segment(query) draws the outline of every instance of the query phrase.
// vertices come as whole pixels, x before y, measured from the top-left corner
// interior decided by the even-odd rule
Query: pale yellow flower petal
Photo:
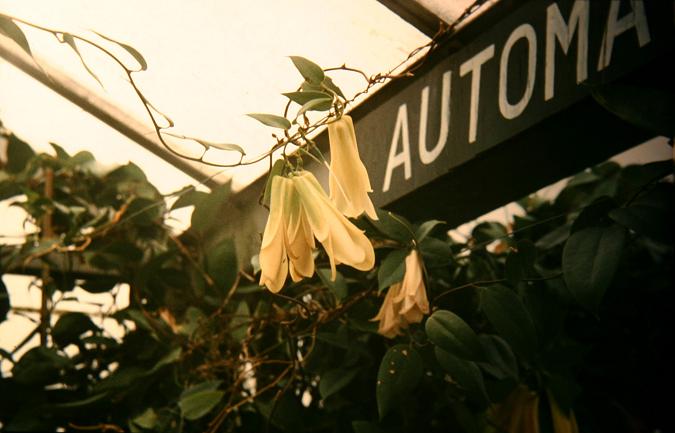
[[[261,271],[260,285],[265,285],[271,291],[275,293],[279,291],[283,286],[288,273],[288,264],[286,244],[286,237],[283,210],[283,206],[284,202],[292,192],[293,185],[289,180],[280,176],[275,176],[272,180],[271,196],[270,203],[270,213],[263,236],[259,259]]]
[[[294,176],[292,180],[300,198],[308,224],[317,240],[323,245],[331,261],[332,278],[335,279],[335,265],[342,263],[360,270],[370,270],[374,265],[374,251],[369,239],[363,233],[338,211],[334,204],[328,198],[313,174],[305,171]]]
[[[401,281],[402,289],[394,301],[401,304],[400,308],[400,312],[408,323],[417,323],[421,322],[425,314],[429,314],[429,306],[423,276],[422,262],[417,251],[413,249],[408,255],[405,260],[406,269],[402,283]]]
[[[335,203],[338,210],[343,214],[351,218],[356,218],[365,212],[371,219],[378,220],[373,204],[368,195],[372,190],[367,171],[360,157],[352,119],[349,115],[344,115],[339,119],[328,125],[331,159],[329,181],[330,199]]]
[[[378,313],[371,321],[379,321],[378,329],[378,333],[388,338],[394,338],[397,336],[402,334],[401,329],[407,327],[407,323],[402,320],[402,317],[399,312],[399,305],[394,300],[400,292],[401,288],[401,283],[396,283],[389,288],[385,296],[385,298]]]

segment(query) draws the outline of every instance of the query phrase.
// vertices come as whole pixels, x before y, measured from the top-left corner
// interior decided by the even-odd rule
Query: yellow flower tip
[[[416,250],[412,250],[405,259],[406,270],[402,281],[394,284],[389,288],[379,312],[372,321],[380,321],[378,332],[389,339],[401,334],[399,330],[407,328],[411,323],[418,323],[422,321],[424,316],[430,312],[423,276],[422,260]]]
[[[330,147],[331,161],[329,169],[329,184],[330,198],[335,204],[338,210],[347,217],[356,218],[364,213],[373,220],[378,220],[373,204],[368,195],[372,190],[367,171],[360,157],[353,122],[350,116],[344,114],[341,118],[329,124],[328,128]]]
[[[374,249],[369,239],[337,209],[335,204],[330,200],[319,184],[314,175],[306,171],[301,171],[291,178],[300,199],[304,215],[313,235],[323,246],[329,258],[331,266],[331,277],[334,281],[336,274],[336,265],[344,264],[366,272],[374,267]]]

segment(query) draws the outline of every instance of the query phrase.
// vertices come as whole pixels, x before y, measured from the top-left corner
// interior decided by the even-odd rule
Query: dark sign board
[[[362,116],[356,117],[356,131],[362,158],[368,169],[374,191],[372,195],[376,205],[387,205],[443,176],[566,108],[587,97],[590,84],[609,82],[645,65],[657,56],[673,52],[673,2],[621,0],[610,1],[568,0],[528,2],[488,28],[483,28],[476,38],[459,49],[441,48],[422,71],[392,94],[373,102]],[[587,119],[590,128],[594,119]],[[489,172],[475,176],[490,176]]]

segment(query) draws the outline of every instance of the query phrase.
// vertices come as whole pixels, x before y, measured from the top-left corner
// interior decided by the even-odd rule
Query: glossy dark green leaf
[[[282,159],[278,159],[273,165],[267,177],[265,189],[263,199],[264,204],[269,207],[270,203],[271,193],[272,181],[274,177],[282,174],[286,162]]]
[[[421,242],[438,226],[446,224],[444,221],[436,220],[430,220],[423,223],[419,226],[415,232],[415,237],[417,242]]]
[[[510,346],[500,336],[484,334],[478,337],[486,355],[486,362],[478,363],[482,368],[497,379],[501,379],[510,378],[517,379],[519,375],[518,371],[518,366],[516,358]]]
[[[597,311],[606,290],[611,282],[619,263],[625,240],[625,229],[617,224],[609,227],[592,227],[581,230],[573,234],[568,240],[564,247],[562,261],[563,273],[568,289],[579,303],[591,311]]]
[[[531,317],[520,297],[512,290],[504,286],[496,285],[480,289],[480,297],[481,307],[487,318],[499,335],[505,339],[520,355],[528,359],[532,359],[537,347],[536,330]]]
[[[360,370],[359,368],[339,368],[326,371],[321,374],[319,386],[319,391],[322,399],[325,399],[345,388],[356,376]]]
[[[62,315],[58,320],[52,329],[52,337],[59,346],[64,347],[72,343],[77,343],[79,340],[81,335],[89,331],[96,331],[98,328],[87,315],[77,312],[70,312]]]
[[[334,293],[338,300],[342,300],[346,298],[348,294],[348,288],[347,283],[343,275],[338,271],[336,271],[336,276],[335,281],[331,281],[331,270],[326,268],[317,268],[316,271],[317,274],[320,278],[322,283],[327,287]]]
[[[207,415],[222,399],[225,391],[211,390],[204,390],[197,392],[191,393],[186,396],[182,396],[178,403],[183,417],[189,420],[195,420]]]
[[[119,280],[115,278],[98,278],[85,281],[84,283],[80,285],[81,288],[90,293],[103,293],[111,291],[119,282]]]
[[[27,54],[32,56],[32,54],[29,43],[20,27],[15,24],[12,20],[4,16],[0,16],[0,34],[4,35],[11,39],[19,45]]]
[[[247,113],[248,116],[257,120],[267,126],[278,128],[282,129],[287,130],[291,128],[291,122],[284,117],[272,114],[260,113]]]
[[[325,75],[321,67],[309,60],[303,57],[299,56],[290,56],[290,58],[297,69],[303,77],[304,79],[313,84],[320,84],[323,82]]]
[[[669,89],[663,89],[652,87],[648,84],[639,86],[614,83],[593,88],[591,93],[594,99],[606,109],[622,119],[630,123],[660,135],[671,137],[675,136],[675,100],[672,93]]]
[[[610,224],[611,222],[608,216],[609,212],[616,207],[615,201],[611,198],[607,196],[603,196],[596,199],[587,206],[583,208],[572,224],[571,229],[571,233],[590,227],[604,226]]]
[[[433,348],[435,356],[441,366],[450,376],[454,382],[466,391],[468,397],[475,403],[482,406],[486,406],[490,402],[485,389],[484,380],[481,371],[474,362],[461,359],[437,346]]]
[[[12,374],[14,378],[18,383],[28,385],[46,385],[54,383],[59,380],[61,371],[70,366],[70,361],[57,353],[56,349],[43,347],[35,347],[26,352],[14,366],[12,370]]]
[[[95,33],[104,39],[105,39],[118,45],[128,52],[140,65],[140,71],[143,71],[147,69],[147,63],[143,56],[142,56],[140,52],[133,47],[127,44],[117,41],[98,32],[93,32]]]
[[[493,241],[505,237],[507,233],[506,228],[502,224],[494,222],[482,222],[475,227],[472,231],[472,236],[477,244],[488,244]]]
[[[408,250],[394,250],[389,253],[382,261],[378,270],[378,282],[379,292],[402,280],[406,269],[405,263],[405,259],[409,252]]]
[[[421,357],[414,349],[406,345],[395,345],[387,350],[380,364],[377,377],[376,392],[378,411],[380,419],[396,407],[401,400],[401,396],[407,395],[414,390],[422,377],[423,373],[423,366]]]
[[[609,214],[610,218],[625,227],[639,234],[647,236],[655,240],[665,244],[672,243],[674,233],[673,226],[673,221],[675,221],[673,195],[673,186],[669,183],[661,183],[645,194],[641,195],[628,206],[612,210]]]
[[[4,169],[11,174],[17,174],[24,170],[28,163],[35,155],[35,153],[31,147],[26,143],[13,134],[8,135],[7,152],[7,161]]]
[[[514,250],[510,252],[506,259],[505,268],[506,277],[512,284],[516,284],[524,278],[531,274],[533,270],[537,255],[535,246],[528,240],[521,240],[516,243]]]
[[[443,310],[436,310],[427,320],[425,326],[426,333],[430,341],[448,352],[453,354],[458,357],[470,360],[484,360],[485,355],[477,336],[471,327],[460,317],[451,311]]]
[[[414,232],[409,222],[404,217],[382,209],[375,209],[379,220],[370,220],[371,224],[380,232],[387,237],[404,244],[410,244],[414,237]]]

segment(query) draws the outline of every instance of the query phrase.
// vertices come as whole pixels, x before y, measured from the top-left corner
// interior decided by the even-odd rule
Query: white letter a
[[[383,187],[383,192],[387,192],[390,188],[392,172],[397,167],[403,164],[404,168],[404,173],[405,179],[411,179],[411,167],[410,146],[408,122],[407,108],[407,104],[403,104],[399,107],[393,136],[390,147],[385,176]],[[401,152],[397,153],[399,138],[402,138],[402,142],[403,148]]]

